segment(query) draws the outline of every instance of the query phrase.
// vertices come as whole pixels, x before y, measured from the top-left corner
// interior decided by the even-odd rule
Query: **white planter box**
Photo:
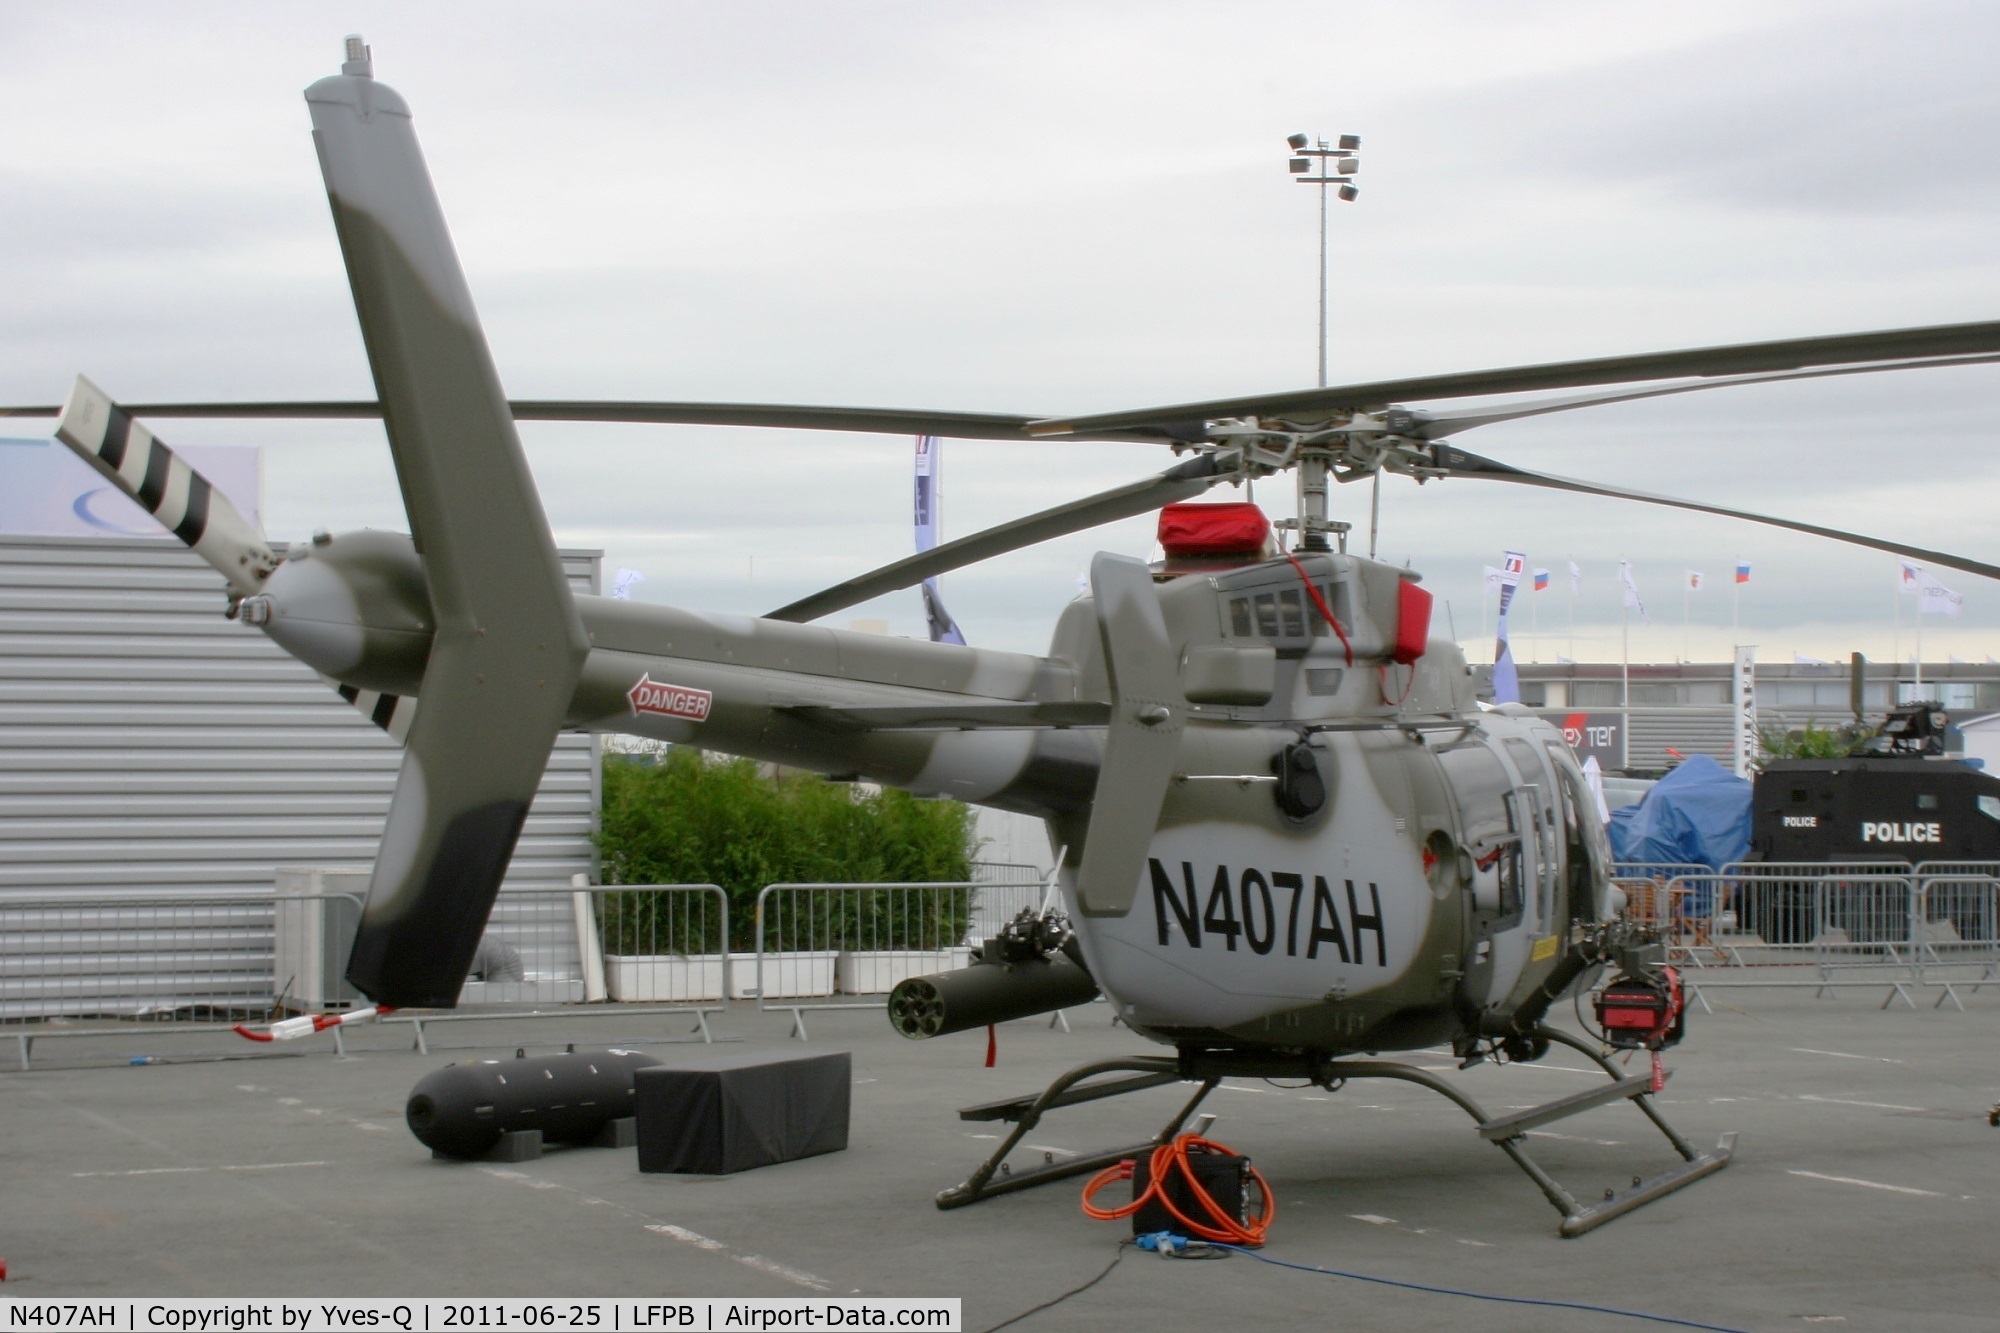
[[[835,979],[842,994],[886,994],[908,978],[958,969],[969,965],[971,950],[969,945],[938,950],[848,951],[838,954]]]
[[[608,994],[612,1000],[627,1002],[673,1002],[721,999],[724,992],[724,963],[720,957],[688,957],[675,955],[625,956],[607,954],[604,959]]]
[[[830,951],[770,952],[764,955],[764,997],[777,999],[823,997],[834,993],[836,952]],[[757,954],[753,953],[734,953],[729,956],[729,994],[731,998],[755,998],[758,994]]]

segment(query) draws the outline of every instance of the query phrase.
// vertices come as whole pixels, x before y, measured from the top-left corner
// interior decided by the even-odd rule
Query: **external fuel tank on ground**
[[[538,1129],[546,1143],[586,1143],[597,1137],[609,1122],[634,1115],[636,1069],[662,1063],[657,1058],[634,1050],[608,1049],[538,1057],[456,1063],[428,1074],[413,1088],[406,1108],[406,1122],[419,1140],[439,1154],[468,1159],[485,1155],[505,1133]]]

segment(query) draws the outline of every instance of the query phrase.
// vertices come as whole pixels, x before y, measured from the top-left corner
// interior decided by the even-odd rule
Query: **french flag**
[[[1751,572],[1751,562],[1743,561],[1738,561],[1735,567],[1735,577],[1734,581],[1738,584],[1744,584],[1750,582]]]

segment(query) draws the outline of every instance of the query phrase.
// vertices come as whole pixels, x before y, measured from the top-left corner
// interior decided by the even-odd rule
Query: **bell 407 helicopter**
[[[1181,1080],[1200,1085],[1161,1139],[1224,1077],[1396,1078],[1452,1098],[1542,1187],[1574,1235],[1727,1163],[1734,1136],[1701,1153],[1668,1126],[1650,1100],[1664,1074],[1623,1076],[1605,1046],[1658,1049],[1680,1035],[1679,987],[1656,936],[1620,917],[1602,831],[1576,760],[1554,729],[1515,706],[1479,707],[1461,650],[1429,633],[1430,599],[1415,572],[1348,553],[1328,486],[1388,470],[1424,480],[1487,479],[1729,514],[1998,578],[2000,567],[1823,527],[1529,471],[1461,450],[1451,438],[1473,427],[1584,406],[1752,382],[2000,360],[2000,322],[1897,330],[1421,377],[1069,418],[758,404],[507,400],[401,96],[374,78],[368,48],[350,38],[342,71],[306,90],[313,135],[379,398],[371,402],[121,404],[81,378],[60,414],[59,438],[214,566],[228,586],[227,612],[321,673],[406,747],[347,976],[380,1007],[454,1005],[556,734],[565,728],[634,734],[1041,816],[1061,853],[1056,897],[985,945],[979,966],[906,984],[891,999],[891,1022],[916,1037],[1051,1009],[1100,991],[1131,1030],[1175,1049],[1074,1070],[1041,1095],[965,1112],[1016,1124],[1000,1152],[938,1201],[945,1207],[1102,1165],[1130,1148],[1015,1174],[1005,1154],[1049,1108]],[[515,430],[517,419],[727,424],[979,438],[1155,441],[1179,460],[1160,474],[941,545],[759,617],[725,617],[570,593]],[[412,535],[360,530],[275,548],[139,419],[373,417],[384,421]],[[806,622],[974,561],[1169,505],[1163,565],[1100,553],[1042,657],[845,632]],[[1683,1161],[1586,1207],[1525,1154],[1531,1126],[1623,1098],[1654,1119]],[[1610,1081],[1535,1110],[1491,1117],[1450,1081],[1379,1053],[1447,1045],[1465,1062],[1538,1059],[1554,1041],[1596,1060]],[[1297,478],[1290,550],[1277,550],[1255,511],[1186,504],[1211,488],[1287,472]],[[1599,996],[1600,1040],[1588,1042],[1544,1023],[1550,1004],[1602,965],[1621,976]],[[1433,415],[1412,402],[1609,385],[1638,387]]]

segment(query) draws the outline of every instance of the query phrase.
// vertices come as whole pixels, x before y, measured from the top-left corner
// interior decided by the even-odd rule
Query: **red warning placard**
[[[697,722],[707,720],[712,704],[712,695],[709,691],[654,682],[645,674],[627,693],[634,714],[653,714],[677,717]]]

